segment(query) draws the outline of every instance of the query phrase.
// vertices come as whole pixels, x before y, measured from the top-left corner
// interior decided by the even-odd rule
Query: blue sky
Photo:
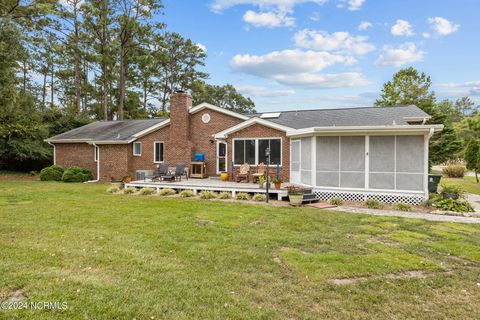
[[[176,31],[205,47],[208,55],[205,69],[210,75],[209,84],[231,83],[240,91],[254,100],[259,111],[362,106],[370,106],[379,94],[382,84],[401,68],[412,66],[431,75],[437,97],[454,99],[467,95],[480,104],[480,65],[479,60],[480,0],[409,0],[393,1],[371,0],[213,0],[207,1],[165,0],[163,21],[167,23],[169,31]]]

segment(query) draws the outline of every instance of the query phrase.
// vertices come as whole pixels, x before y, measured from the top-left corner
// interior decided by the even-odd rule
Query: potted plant
[[[226,172],[221,172],[220,175],[220,180],[223,181],[228,181],[228,173]]]
[[[125,183],[130,183],[132,181],[132,177],[129,175],[127,175],[123,177],[122,182]]]
[[[442,195],[444,199],[453,199],[455,200],[463,196],[463,190],[461,186],[456,184],[451,184],[453,185],[442,185]]]
[[[260,176],[258,180],[260,190],[261,189],[263,189],[265,184],[265,178],[264,176]]]
[[[295,206],[299,206],[302,204],[303,200],[304,193],[304,189],[300,187],[293,185],[291,185],[287,187],[289,199],[290,201],[290,205]]]
[[[274,178],[272,182],[273,182],[276,190],[279,190],[281,187],[282,180],[279,178]]]

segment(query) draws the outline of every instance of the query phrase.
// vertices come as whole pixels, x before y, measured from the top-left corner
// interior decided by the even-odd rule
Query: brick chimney
[[[170,163],[171,165],[175,165],[179,162],[183,162],[187,164],[192,160],[192,143],[190,137],[190,117],[189,110],[192,106],[192,98],[186,91],[177,91],[170,96],[170,134],[168,146],[166,148],[166,158]]]

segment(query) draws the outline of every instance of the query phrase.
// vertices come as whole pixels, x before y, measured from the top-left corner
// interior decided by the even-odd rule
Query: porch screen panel
[[[397,136],[396,163],[397,164],[396,171],[396,189],[401,190],[408,190],[423,191],[424,185],[423,174],[424,176],[424,137],[420,135],[418,136]]]
[[[342,136],[340,139],[340,187],[349,188],[365,188],[365,136],[351,136],[353,137]]]
[[[312,147],[311,149],[312,143],[312,139],[311,137],[307,137],[305,138],[301,138],[301,164],[300,162],[301,168],[301,182],[304,184],[311,185],[312,183],[311,174],[312,176]]]
[[[317,136],[316,139],[316,185],[326,187],[339,187],[339,171],[340,167],[339,158],[339,153],[340,149],[339,142],[339,137],[331,136],[333,137]]]
[[[291,145],[291,171],[298,172],[300,171],[300,143],[302,143],[298,140],[292,140]]]
[[[395,189],[395,136],[370,136],[369,141],[369,188],[374,189]]]

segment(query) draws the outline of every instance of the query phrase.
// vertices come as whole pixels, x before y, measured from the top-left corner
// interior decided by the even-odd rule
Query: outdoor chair
[[[247,183],[249,182],[250,170],[250,165],[247,163],[245,163],[241,165],[239,169],[239,173],[237,173],[236,180],[236,182],[240,182],[243,180],[247,182]]]
[[[181,181],[182,176],[185,176],[188,181],[188,176],[186,173],[186,164],[184,163],[180,163],[176,165],[175,172],[174,176],[176,181]]]
[[[260,163],[257,167],[257,172],[253,174],[252,173],[252,177],[253,183],[256,183],[259,179],[261,176],[265,176],[265,167],[264,163]]]
[[[166,162],[159,164],[155,173],[154,174],[153,178],[152,176],[152,181],[158,181],[162,179],[162,176],[169,175],[168,166],[169,168],[168,163],[164,163]]]

